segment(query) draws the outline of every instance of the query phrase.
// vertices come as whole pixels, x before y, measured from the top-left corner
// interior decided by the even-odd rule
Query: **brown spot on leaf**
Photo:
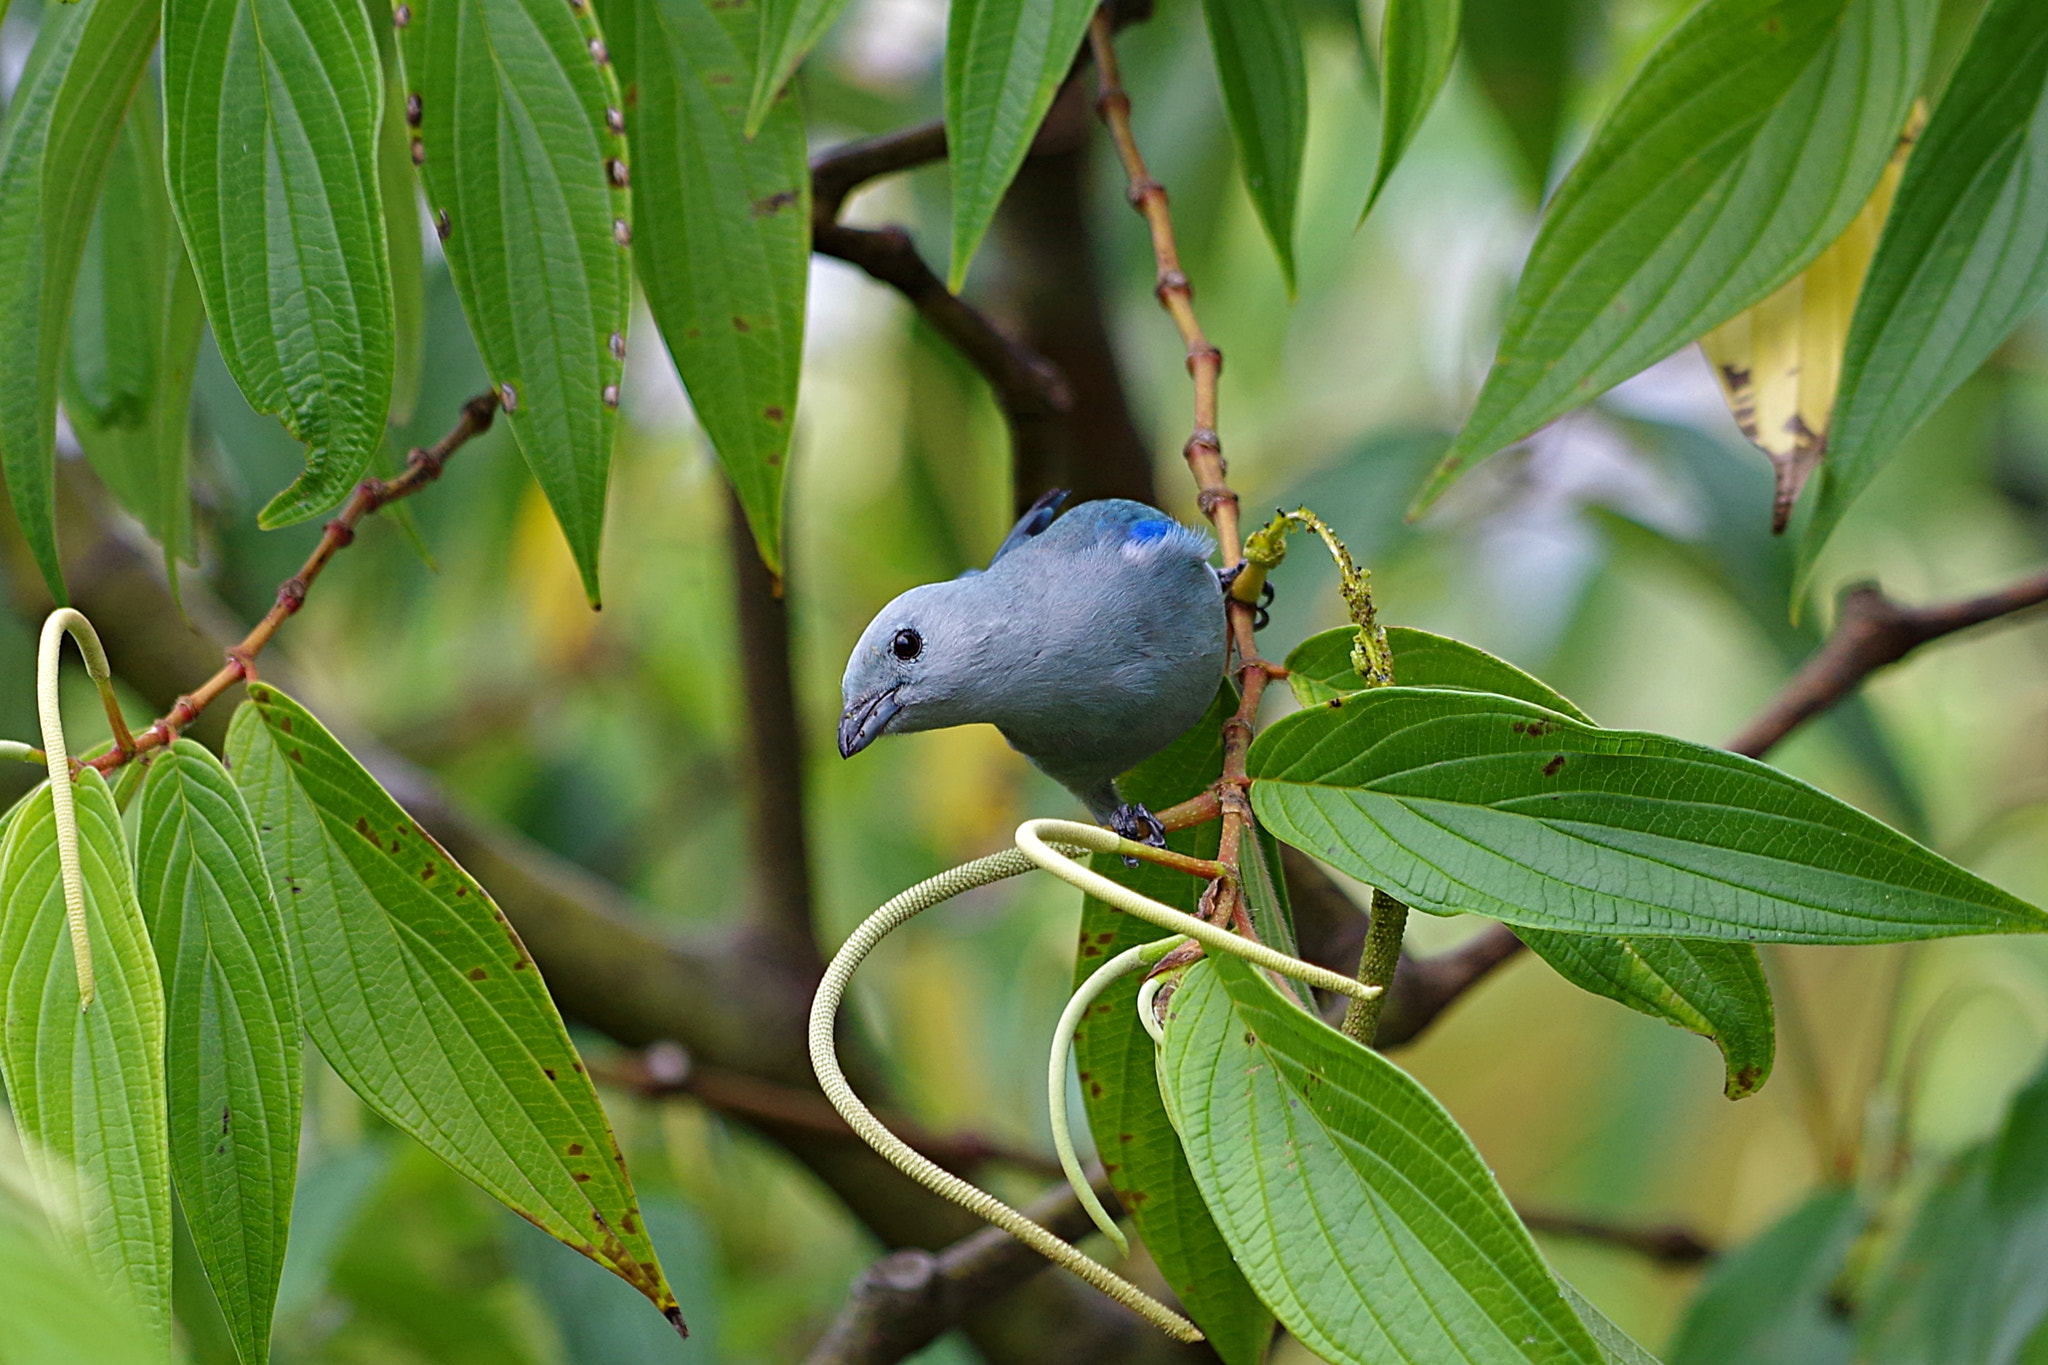
[[[573,1156],[582,1155],[585,1149],[581,1143],[570,1143],[565,1149],[568,1155]]]
[[[1543,766],[1542,772],[1546,777],[1554,776],[1566,765],[1566,755],[1558,754]]]
[[[1740,1068],[1730,1080],[1726,1093],[1731,1098],[1740,1098],[1753,1093],[1761,1083],[1762,1071],[1760,1066],[1752,1064]]]
[[[1326,703],[1328,709],[1334,710],[1341,709],[1345,700],[1341,697],[1335,697]]]
[[[797,202],[798,196],[795,190],[784,190],[755,201],[752,206],[752,215],[757,218],[773,216],[783,208],[793,205]]]
[[[554,1069],[544,1067],[543,1070],[546,1077],[552,1081],[557,1080],[557,1074]]]
[[[366,816],[361,816],[355,823],[354,828],[367,839],[375,840],[375,836],[370,826]]]
[[[290,735],[293,731],[293,724],[291,716],[287,714],[280,717],[279,728],[285,733]]]
[[[588,1183],[592,1178],[588,1172],[572,1172],[573,1179],[578,1183]]]
[[[1525,734],[1533,738],[1541,738],[1554,728],[1551,723],[1540,720],[1530,720],[1528,721],[1515,721],[1511,727],[1514,732],[1520,734]]]
[[[752,330],[745,319],[735,315],[732,319],[732,325],[737,332],[744,333],[748,333]]]
[[[436,874],[438,870],[435,864],[428,862],[422,868],[421,876],[423,880],[431,880]]]
[[[482,981],[488,978],[488,974],[487,969],[481,966],[470,969],[466,976],[472,981]]]
[[[784,409],[779,406],[768,406],[763,409],[763,416],[768,422],[780,424],[786,419]]]

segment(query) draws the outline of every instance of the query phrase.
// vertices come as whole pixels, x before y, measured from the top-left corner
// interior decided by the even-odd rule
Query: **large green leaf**
[[[2048,1312],[2048,1278],[2041,1270],[2048,1253],[2048,1077],[2038,1076],[2014,1098],[2001,1130],[1986,1142],[1964,1152],[1941,1171],[1912,1222],[1897,1239],[1892,1256],[1862,1298],[1869,1309],[1858,1329],[1860,1357],[1874,1365],[1947,1365],[1951,1362],[2010,1362],[2040,1358],[2020,1348],[2037,1339]]]
[[[1841,1281],[1852,1244],[1869,1219],[1850,1188],[1825,1185],[1770,1229],[1719,1262],[1703,1285],[1666,1356],[1672,1365],[1848,1365],[1852,1341],[1847,1314],[1841,1307]]]
[[[1417,501],[1424,507],[1470,465],[1603,391],[1768,295],[1834,240],[1865,203],[1903,128],[1926,61],[1936,0],[1706,0],[1648,58],[1557,192],[1544,217],[1514,299],[1496,359],[1470,419]]]
[[[253,822],[232,778],[209,751],[183,738],[153,758],[140,795],[136,860],[137,889],[164,982],[167,1007],[171,1163],[197,1252],[244,1361],[266,1360],[272,1315],[287,1239],[296,1176],[301,1107],[301,1022],[289,949]]]
[[[1817,498],[1802,537],[1801,563],[1807,569],[1847,507],[1898,444],[1962,383],[2048,292],[2048,7],[2037,0],[1992,0],[1910,159],[1856,306],[1843,359],[1842,379]]]
[[[1294,0],[1203,0],[1218,75],[1244,181],[1263,228],[1276,253],[1289,296],[1295,291],[1294,233],[1308,118],[1307,84],[1299,23]]]
[[[633,1189],[603,1109],[529,954],[492,900],[377,784],[309,712],[267,685],[258,684],[235,715],[228,740],[234,775],[258,822],[266,864],[281,893],[308,1030],[332,1066],[372,1108],[509,1207],[621,1276],[679,1323],[681,1319],[641,1223]]]
[[[590,7],[556,0],[419,0],[396,11],[406,19],[400,42],[409,88],[422,97],[416,144],[429,205],[473,336],[524,456],[557,515],[592,604],[598,601],[598,559],[630,304],[628,176],[621,95]]]
[[[187,476],[191,383],[205,317],[167,195],[162,170],[163,139],[156,93],[149,86],[134,102],[108,168],[103,197],[89,236],[75,290],[61,394],[72,432],[107,488],[163,547],[172,583],[176,584],[174,561],[194,557]]]
[[[1748,944],[1647,936],[1615,938],[1524,928],[1518,932],[1525,944],[1574,985],[1713,1040],[1722,1052],[1726,1068],[1725,1094],[1733,1100],[1756,1092],[1769,1077],[1774,1057],[1774,1018],[1768,982],[1754,947]]]
[[[1337,1365],[1373,1362],[1604,1362],[1602,1354],[1566,1300],[1479,1153],[1438,1102],[1394,1064],[1337,1033],[1287,1000],[1257,969],[1225,956],[1195,964],[1172,996],[1158,1071],[1198,1185],[1244,1271],[1292,1334],[1318,1356]]]
[[[1460,41],[1461,0],[1388,0],[1382,22],[1382,101],[1381,136],[1377,163],[1362,215],[1369,214],[1387,180],[1415,136],[1448,75]]]
[[[1973,933],[2043,931],[2048,916],[1819,790],[1754,760],[1662,735],[1595,728],[1531,703],[1482,693],[1392,686],[1360,693],[1288,716],[1257,738],[1249,756],[1255,810],[1276,835],[1421,909],[1444,913],[1468,911],[1538,929],[1734,940],[1870,943]]]
[[[1096,7],[1092,0],[951,0],[948,20],[944,86],[952,217],[952,240],[948,287],[957,293],[1004,194],[1022,164],[1061,83],[1072,64]]]
[[[65,598],[56,541],[54,474],[55,421],[66,327],[77,275],[103,178],[129,103],[156,40],[159,8],[147,0],[81,0],[51,7],[40,22],[34,46],[0,123],[0,464],[22,533],[51,592],[61,603]]]
[[[85,917],[97,992],[89,1008],[81,1009],[76,961],[67,925],[51,792],[41,786],[9,825],[0,855],[0,1058],[8,1099],[39,1186],[61,1221],[82,1227],[87,1261],[111,1288],[134,1306],[147,1328],[168,1347],[172,1272],[170,1175],[166,1142],[165,1013],[162,985],[135,895],[121,818],[99,773],[86,767],[73,788]]]
[[[1575,985],[1712,1039],[1722,1048],[1728,1069],[1727,1092],[1732,1099],[1754,1092],[1768,1076],[1775,1045],[1768,985],[1754,949],[1748,945],[1659,938],[1616,938],[1524,928],[1520,934],[1528,946]],[[1493,693],[1530,702],[1591,726],[1591,718],[1543,683],[1502,660],[1463,642],[1411,628],[1387,628],[1396,679],[1405,685]],[[1304,641],[1288,656],[1289,682],[1302,706],[1311,708],[1364,689],[1349,657],[1356,630],[1346,627],[1323,632]]]
[[[649,304],[695,409],[741,501],[764,563],[780,574],[784,474],[802,357],[809,251],[810,183],[802,115],[793,92],[778,100],[751,141],[741,126],[758,16],[752,2],[712,4],[705,0],[632,0],[640,58],[633,142],[642,216],[635,256]]]
[[[261,511],[260,525],[281,526],[324,513],[348,493],[381,443],[393,383],[393,293],[375,153],[384,91],[375,42],[362,0],[165,0],[163,63],[168,184],[222,357],[253,409],[276,415],[308,449],[305,471]]]
[[[761,0],[760,39],[746,117],[745,132],[750,136],[763,126],[773,105],[801,63],[845,7],[847,0]]]
[[[1160,1098],[1152,1040],[1137,1018],[1136,1000],[1141,978],[1131,975],[1107,989],[1080,1023],[1074,1039],[1081,1092],[1104,1169],[1159,1271],[1228,1365],[1258,1365],[1273,1337],[1273,1317],[1240,1272],[1196,1185]],[[1159,811],[1196,795],[1222,773],[1222,724],[1236,708],[1235,694],[1225,685],[1206,716],[1170,747],[1124,776],[1119,786],[1125,797]],[[1090,896],[1083,901],[1075,985],[1116,954],[1162,936],[1163,932]],[[1093,870],[1175,908],[1195,914],[1202,885],[1192,877],[1150,864],[1128,868],[1118,856],[1093,857]],[[1215,857],[1220,827],[1211,822],[1168,834],[1168,847],[1193,856]]]

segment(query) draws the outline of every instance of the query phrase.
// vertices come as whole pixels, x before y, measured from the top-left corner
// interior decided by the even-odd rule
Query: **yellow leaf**
[[[1897,147],[1869,200],[1844,232],[1801,273],[1764,300],[1705,335],[1700,342],[1721,383],[1739,428],[1771,461],[1777,477],[1772,530],[1782,532],[1805,481],[1822,460],[1839,385],[1842,358],[1855,305],[1909,153],[1926,119],[1925,104],[1917,102]]]

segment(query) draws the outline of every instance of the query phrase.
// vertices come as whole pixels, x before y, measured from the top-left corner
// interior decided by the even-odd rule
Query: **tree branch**
[[[1762,713],[1727,744],[1728,750],[1759,758],[1800,725],[1832,708],[1871,674],[1898,661],[1922,645],[1945,636],[2014,615],[2048,603],[2048,570],[1991,593],[1950,603],[1912,609],[1893,601],[1874,583],[1857,584],[1844,595],[1835,630]]]
[[[1575,1216],[1517,1210],[1522,1222],[1536,1233],[1591,1242],[1634,1253],[1656,1265],[1675,1268],[1695,1266],[1716,1259],[1720,1250],[1688,1229],[1677,1226],[1635,1227]]]

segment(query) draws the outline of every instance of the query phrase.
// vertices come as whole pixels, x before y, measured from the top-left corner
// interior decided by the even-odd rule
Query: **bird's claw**
[[[1220,585],[1227,596],[1236,581],[1249,566],[1249,560],[1241,557],[1234,565],[1215,571]]]
[[[1253,630],[1258,631],[1265,629],[1270,620],[1269,607],[1274,599],[1275,589],[1271,579],[1262,582],[1259,602],[1253,606],[1254,616]],[[1249,566],[1249,560],[1242,558],[1229,568],[1214,570],[1225,595],[1229,596],[1235,583]]]
[[[1166,830],[1158,819],[1142,804],[1127,803],[1118,807],[1110,816],[1109,827],[1120,836],[1156,848],[1166,848]],[[1138,859],[1127,856],[1123,859],[1127,867],[1135,868],[1140,865]]]

